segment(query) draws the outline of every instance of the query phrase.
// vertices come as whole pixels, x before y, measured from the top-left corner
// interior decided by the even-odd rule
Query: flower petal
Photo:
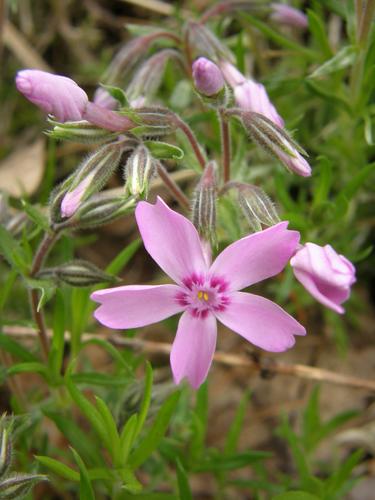
[[[101,304],[94,314],[95,318],[101,323],[109,328],[122,329],[141,327],[147,325],[160,321],[183,310],[183,308],[176,300],[176,295],[180,289],[177,285],[161,285],[159,286],[124,286],[100,290],[96,291],[91,295],[91,299]]]
[[[243,238],[230,245],[219,255],[211,266],[210,273],[217,275],[221,275],[228,281],[231,290],[237,290],[241,289],[275,275],[279,273],[286,265],[290,258],[294,253],[298,244],[300,236],[298,231],[287,230],[288,221],[284,221],[276,225]]]
[[[145,202],[138,203],[135,213],[136,218],[143,241],[146,249],[151,256],[159,265],[172,279],[181,284],[183,279],[194,273],[196,274],[205,273],[207,269],[199,236],[194,226],[188,219],[169,208],[159,196],[155,205]]]
[[[187,378],[192,387],[196,389],[203,383],[207,376],[213,357],[216,345],[217,329],[216,318],[210,314],[204,318],[195,317],[187,310],[182,316],[179,322],[177,333],[173,344],[170,358],[172,371],[176,385],[185,377]]]
[[[215,313],[216,317],[226,326],[242,336],[254,345],[271,352],[281,352],[286,350],[293,346],[295,342],[294,335],[306,335],[305,328],[292,317],[276,304],[269,300],[259,296],[247,293],[239,292],[234,292],[230,297],[230,303],[224,311]]]

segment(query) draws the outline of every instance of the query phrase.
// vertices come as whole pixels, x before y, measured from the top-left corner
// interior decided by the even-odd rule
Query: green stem
[[[223,110],[221,108],[219,111],[219,116],[221,131],[221,146],[222,154],[223,176],[223,181],[225,185],[230,179],[230,166],[231,148],[230,133],[229,122],[226,117]]]
[[[180,188],[176,183],[170,176],[164,166],[159,162],[157,168],[159,176],[178,203],[185,209],[188,211],[190,210],[190,203],[188,199]]]
[[[191,145],[197,159],[202,169],[205,167],[206,161],[202,153],[198,142],[193,132],[187,124],[177,115],[173,113],[172,115],[175,124],[185,135],[189,141]]]

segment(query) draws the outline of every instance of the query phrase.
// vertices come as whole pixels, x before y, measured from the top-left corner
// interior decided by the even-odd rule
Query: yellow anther
[[[199,297],[197,298],[201,300],[203,296],[203,292],[201,291],[199,291],[197,296]]]
[[[209,297],[207,293],[205,292],[204,291],[203,296],[204,300],[207,301],[208,301]]]

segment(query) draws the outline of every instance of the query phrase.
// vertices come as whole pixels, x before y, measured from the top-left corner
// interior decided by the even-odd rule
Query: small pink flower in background
[[[95,92],[94,94],[94,98],[93,102],[97,105],[110,110],[115,110],[118,108],[119,102],[114,98],[113,98],[107,90],[101,87],[98,87]]]
[[[288,169],[295,173],[304,177],[311,176],[311,167],[309,164],[295,148],[293,148],[292,152],[294,156],[290,156],[281,150],[277,153],[281,161],[286,165]]]
[[[304,327],[277,305],[269,300],[259,296],[237,291],[280,273],[296,250],[299,240],[299,232],[287,230],[288,222],[282,222],[265,230],[245,237],[230,245],[210,265],[210,259],[193,224],[186,218],[170,209],[159,197],[155,205],[140,201],[135,212],[137,222],[146,250],[159,265],[176,283],[156,286],[123,286],[94,292],[91,298],[101,304],[94,314],[97,320],[108,327],[118,329],[137,328],[157,322],[175,314],[182,312],[172,349],[170,361],[175,383],[179,383],[185,376],[194,388],[198,388],[206,378],[216,346],[217,320],[255,345],[269,351],[281,353],[295,344],[294,335],[306,335]]]
[[[221,71],[217,65],[205,57],[200,57],[192,64],[192,73],[195,86],[198,92],[208,97],[217,95],[224,87],[225,82]]]
[[[308,26],[308,21],[307,17],[304,13],[299,10],[284,4],[278,3],[272,3],[270,7],[272,11],[270,16],[272,20],[278,23],[287,25],[293,27],[302,29],[306,29]]]
[[[220,67],[227,82],[233,89],[236,104],[243,109],[262,114],[279,126],[284,127],[284,122],[269,98],[265,88],[262,84],[256,82],[251,79],[247,79],[237,68],[227,61],[221,61]]]
[[[291,260],[291,263],[295,276],[311,295],[322,304],[340,314],[344,313],[344,308],[340,305],[349,298],[352,284],[356,281],[355,274],[355,269],[351,262],[343,256],[336,253],[336,252],[329,244],[322,247],[313,243],[307,243],[298,250]]]
[[[32,69],[25,69],[17,73],[16,80],[16,87],[26,98],[42,109],[45,113],[54,115],[58,121],[62,122],[69,121],[78,121],[83,119],[83,115],[88,101],[87,95],[82,88],[80,88],[76,82],[66,77]]]

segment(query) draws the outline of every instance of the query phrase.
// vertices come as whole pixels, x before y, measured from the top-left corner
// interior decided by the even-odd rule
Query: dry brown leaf
[[[0,190],[6,191],[11,195],[17,197],[24,195],[30,195],[37,189],[42,179],[44,170],[45,150],[45,138],[40,138],[34,143],[23,147],[12,153],[0,163]]]

